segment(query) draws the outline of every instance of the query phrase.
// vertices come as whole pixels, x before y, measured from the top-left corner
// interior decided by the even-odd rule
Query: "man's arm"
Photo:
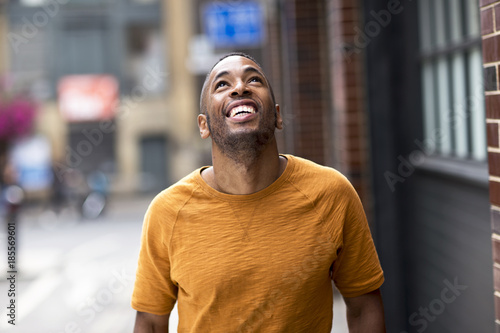
[[[380,290],[378,289],[374,291],[357,297],[344,297],[347,310],[347,320],[349,329],[349,333],[367,332],[378,333],[386,333],[383,306]]]
[[[137,311],[136,320],[134,329],[134,333],[168,333],[169,319],[170,313],[165,315],[157,315],[144,312]]]

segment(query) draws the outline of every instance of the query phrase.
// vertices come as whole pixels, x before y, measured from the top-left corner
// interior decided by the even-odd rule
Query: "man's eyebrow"
[[[219,72],[215,77],[213,81],[217,81],[220,77],[230,74],[229,73],[228,71],[221,71],[223,72]]]
[[[262,76],[264,76],[262,72],[256,68],[251,66],[250,66],[246,68],[245,67],[244,73],[253,72],[257,73]]]
[[[252,66],[250,66],[245,68],[244,73],[253,72],[258,74],[262,76],[264,76],[264,75],[261,71],[256,68]],[[228,75],[229,75],[229,72],[227,71],[222,71],[217,74],[213,80],[214,83],[216,81],[223,76]]]

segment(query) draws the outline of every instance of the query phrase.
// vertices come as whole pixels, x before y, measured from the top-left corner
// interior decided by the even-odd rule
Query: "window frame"
[[[420,67],[422,94],[422,107],[424,139],[433,140],[436,146],[429,158],[438,158],[439,163],[430,163],[429,168],[438,165],[443,167],[443,161],[458,162],[476,162],[480,165],[487,165],[486,120],[484,102],[484,84],[482,68],[481,40],[478,3],[474,0],[420,0],[418,17],[420,53],[418,59]]]

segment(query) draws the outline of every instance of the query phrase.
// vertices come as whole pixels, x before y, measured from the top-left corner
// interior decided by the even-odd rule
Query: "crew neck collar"
[[[200,173],[205,169],[209,168],[211,166],[205,166],[198,169],[195,174],[195,180],[205,192],[212,196],[224,201],[240,202],[249,201],[254,201],[262,198],[273,193],[274,192],[283,185],[292,173],[295,166],[295,161],[292,155],[284,154],[279,155],[287,159],[287,164],[282,174],[271,184],[267,187],[261,190],[251,194],[239,195],[231,194],[227,194],[219,191],[213,188],[205,182]]]

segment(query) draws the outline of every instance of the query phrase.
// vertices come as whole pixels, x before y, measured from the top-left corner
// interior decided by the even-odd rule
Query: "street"
[[[132,332],[136,313],[130,306],[130,302],[138,256],[142,219],[152,197],[134,197],[111,200],[105,215],[95,220],[81,220],[75,212],[65,211],[58,216],[51,211],[39,209],[29,209],[21,215],[16,231],[17,240],[15,286],[15,327],[7,322],[12,319],[7,313],[12,297],[7,296],[11,284],[5,279],[0,280],[0,332],[11,333],[110,333]],[[345,311],[341,298],[335,297],[336,318],[334,332],[347,332],[345,322]],[[0,233],[0,268],[5,276],[9,278],[7,262],[6,227]],[[178,320],[175,308],[170,321],[170,331],[175,333]]]

